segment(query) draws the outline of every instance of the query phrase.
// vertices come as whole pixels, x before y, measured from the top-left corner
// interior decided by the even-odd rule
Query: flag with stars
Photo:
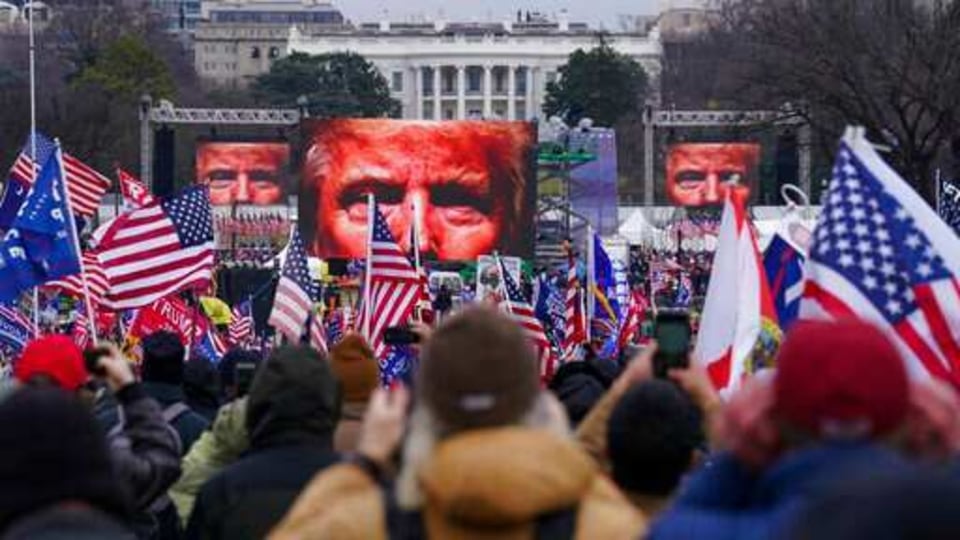
[[[498,262],[504,290],[504,297],[499,307],[511,316],[513,320],[522,327],[526,335],[533,342],[539,353],[541,381],[548,382],[556,369],[556,358],[543,326],[523,292],[506,267],[500,257],[496,257]]]
[[[824,207],[815,230],[806,269],[807,280],[800,306],[801,318],[827,318],[856,317],[872,322],[885,330],[900,350],[912,374],[936,377],[960,387],[960,240],[908,184],[881,159],[860,129],[849,128],[841,143]]]
[[[368,340],[383,370],[388,348],[384,340],[384,333],[387,328],[405,324],[411,316],[416,305],[420,302],[423,292],[421,277],[392,236],[386,220],[378,207],[374,206],[371,241],[368,251],[370,255],[366,269],[370,276],[371,290],[365,293],[370,300],[370,306],[362,305],[359,320],[363,321],[369,316],[369,333]],[[367,328],[365,321],[362,328]]]
[[[294,343],[299,343],[307,328],[308,320],[313,309],[313,304],[317,296],[316,286],[309,274],[306,250],[298,230],[294,227],[274,299],[274,304],[267,322]]]
[[[55,279],[80,272],[80,255],[75,248],[73,223],[65,192],[63,170],[59,148],[55,147],[30,190],[0,245],[0,301],[10,302],[17,298],[22,291]]]
[[[958,235],[960,235],[960,181],[954,180],[953,181],[942,179],[940,181],[938,203],[938,212],[940,216],[953,230]]]
[[[185,290],[209,288],[214,266],[214,252],[213,233],[209,196],[206,186],[196,186],[185,189],[172,198],[152,203],[116,218],[105,232],[96,249],[100,264],[110,286],[103,303],[117,310],[148,306],[160,298]]]

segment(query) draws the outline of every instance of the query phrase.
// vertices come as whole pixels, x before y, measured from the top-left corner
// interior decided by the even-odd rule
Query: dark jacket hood
[[[317,351],[307,347],[297,346],[278,349],[259,369],[250,389],[246,422],[252,449],[289,445],[314,443],[324,445],[331,445],[332,435],[340,416],[341,392],[337,381],[326,359]]]

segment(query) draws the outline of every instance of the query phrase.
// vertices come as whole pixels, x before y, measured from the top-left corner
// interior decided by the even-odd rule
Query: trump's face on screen
[[[442,259],[471,259],[498,249],[509,251],[523,234],[519,227],[527,227],[526,178],[532,135],[528,124],[501,122],[415,122],[388,120],[336,120],[318,124],[311,137],[304,163],[304,189],[315,196],[312,252],[321,257],[360,258],[365,256],[368,217],[367,194],[373,194],[395,238],[403,249],[409,249],[413,233],[423,253]]]

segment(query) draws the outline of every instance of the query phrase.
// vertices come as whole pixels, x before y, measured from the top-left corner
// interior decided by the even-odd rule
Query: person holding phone
[[[168,526],[176,530],[180,524],[166,520],[158,521],[154,511],[154,504],[165,496],[167,490],[180,475],[180,442],[176,433],[165,421],[159,404],[148,396],[142,386],[136,379],[131,365],[113,344],[103,344],[91,350],[85,355],[68,336],[54,335],[40,338],[28,344],[17,364],[14,375],[21,383],[29,385],[54,386],[77,394],[92,406],[92,399],[88,391],[88,380],[92,377],[106,385],[116,398],[124,418],[123,427],[106,438],[110,457],[118,478],[129,497],[134,513],[134,527],[140,535],[164,534]]]

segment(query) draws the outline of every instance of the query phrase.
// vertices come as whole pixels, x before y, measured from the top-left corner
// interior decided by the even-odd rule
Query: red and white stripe
[[[98,306],[102,304],[109,290],[109,281],[95,252],[84,252],[82,256],[83,262],[83,269],[86,276],[91,302]],[[59,288],[63,293],[80,298],[84,297],[83,279],[79,273],[49,282],[44,287]]]
[[[370,316],[370,332],[369,341],[378,359],[383,358],[387,351],[387,346],[384,342],[383,336],[386,329],[406,323],[411,316],[422,295],[422,285],[416,270],[395,242],[373,241],[371,248],[372,256],[367,266],[371,282],[371,290],[368,297],[372,301],[368,313],[368,306],[362,305],[358,319],[363,322],[366,316]]]
[[[183,290],[208,286],[212,277],[214,260],[213,243],[209,242],[186,248],[182,247],[173,224],[160,205],[156,203],[121,216],[115,220],[112,226],[104,235],[98,247],[98,258],[110,285],[106,304],[117,310],[146,306],[163,297]]]
[[[314,313],[311,319],[310,332],[310,344],[313,348],[326,353],[328,352],[328,343],[326,333],[323,322],[323,317],[318,313]]]
[[[69,199],[71,207],[74,213],[84,216],[91,216],[98,210],[100,202],[104,194],[110,186],[110,180],[83,162],[63,151],[63,165],[69,192]],[[32,158],[25,153],[21,153],[15,162],[12,173],[33,183],[34,175]]]
[[[586,335],[584,314],[581,290],[577,274],[576,262],[572,250],[568,255],[568,264],[567,283],[565,303],[565,321],[563,351],[563,355],[568,358],[573,356],[577,347],[586,340]]]
[[[299,343],[304,330],[305,324],[313,308],[313,302],[308,292],[293,279],[287,276],[282,276],[278,283],[273,307],[271,311],[268,323],[294,343]]]

